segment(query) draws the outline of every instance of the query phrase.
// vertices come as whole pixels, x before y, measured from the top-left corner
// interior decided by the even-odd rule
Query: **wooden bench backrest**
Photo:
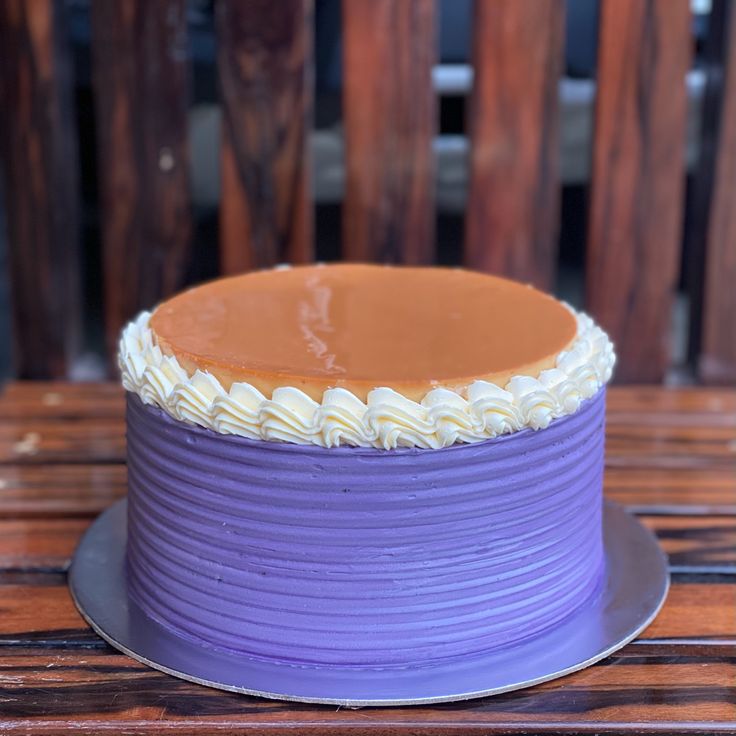
[[[686,90],[685,77],[693,58],[689,0],[601,0],[586,268],[586,307],[613,335],[620,357],[618,379],[659,383],[670,365],[669,338],[672,305],[684,242]],[[82,145],[96,145],[101,202],[105,325],[110,351],[125,320],[184,285],[193,233],[186,115],[190,100],[185,0],[96,0],[92,3],[93,67],[97,138]],[[74,261],[80,232],[77,148],[68,43],[58,0],[0,1],[2,134],[17,367],[23,377],[63,377],[77,348],[83,309]],[[469,187],[463,256],[467,266],[515,277],[551,290],[556,274],[560,195],[558,83],[563,69],[564,0],[475,0],[472,29],[474,81],[468,109]],[[307,139],[313,113],[311,0],[216,0],[217,59],[222,109],[220,243],[221,273],[313,259],[314,234]],[[346,187],[343,215],[343,258],[364,261],[428,263],[434,262],[434,159],[437,107],[431,79],[437,29],[435,0],[343,0],[343,112],[346,147]],[[706,93],[699,163],[693,179],[687,233],[693,258],[685,264],[692,319],[691,342],[702,381],[736,381],[736,50],[736,15],[726,1],[716,0],[706,51]]]

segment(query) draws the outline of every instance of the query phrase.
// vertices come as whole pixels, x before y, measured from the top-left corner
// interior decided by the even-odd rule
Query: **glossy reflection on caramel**
[[[477,378],[503,385],[515,374],[533,375],[554,366],[557,354],[568,347],[577,333],[574,316],[553,298],[517,282],[459,269],[394,267],[350,264],[308,266],[262,271],[214,281],[180,294],[158,306],[151,318],[151,327],[163,353],[175,356],[186,371],[205,370],[215,375],[227,390],[236,380],[249,382],[268,396],[279,386],[296,386],[318,401],[327,387],[345,387],[364,399],[371,388],[388,386],[417,401],[434,387],[441,386],[461,391]]]

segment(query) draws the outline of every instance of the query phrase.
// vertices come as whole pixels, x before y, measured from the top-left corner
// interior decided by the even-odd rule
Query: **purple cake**
[[[127,570],[129,595],[148,616],[189,641],[263,660],[310,666],[373,668],[413,667],[486,654],[541,634],[567,619],[599,593],[604,574],[601,513],[606,384],[615,358],[609,340],[589,318],[525,285],[459,270],[345,266],[317,266],[262,272],[214,282],[177,296],[128,325],[121,340],[120,361],[126,390],[129,479]]]

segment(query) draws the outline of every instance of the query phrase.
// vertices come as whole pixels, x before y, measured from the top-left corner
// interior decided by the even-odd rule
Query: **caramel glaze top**
[[[269,397],[275,388],[294,385],[319,402],[325,389],[336,387],[348,389],[364,400],[371,388],[389,387],[418,402],[431,389],[440,386],[461,392],[476,379],[486,380],[503,387],[514,374],[537,376],[541,370],[554,367],[557,354],[569,347],[576,335],[576,319],[559,301],[525,284],[461,269],[336,264],[281,268],[217,280],[183,292],[156,307],[150,322],[155,339],[165,355],[174,356],[190,374],[199,369],[213,374],[228,391],[233,382],[248,382]]]

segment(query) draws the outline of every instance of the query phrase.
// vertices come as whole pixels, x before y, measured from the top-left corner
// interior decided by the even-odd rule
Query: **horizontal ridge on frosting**
[[[543,432],[524,431],[475,444],[457,445],[430,452],[404,447],[389,452],[350,447],[327,449],[306,444],[275,443],[223,435],[172,419],[167,413],[128,394],[129,525],[128,530],[128,576],[131,596],[149,615],[191,640],[265,659],[302,664],[366,667],[409,666],[486,652],[537,634],[568,617],[597,591],[604,564],[601,523],[605,390],[601,389],[572,415],[553,420]]]
[[[366,403],[344,388],[327,389],[318,403],[298,388],[287,386],[277,388],[269,398],[248,383],[235,383],[226,391],[213,375],[198,370],[190,375],[181,367],[175,357],[162,354],[149,325],[150,313],[144,312],[123,330],[119,348],[119,364],[125,389],[139,396],[144,403],[158,406],[175,419],[223,433],[255,439],[332,447],[344,445],[388,449],[400,447],[440,448],[459,443],[473,443],[528,428],[545,429],[552,420],[576,412],[582,401],[593,396],[610,379],[616,356],[608,336],[586,314],[575,312],[578,333],[570,349],[558,354],[555,368],[542,371],[538,376],[514,376],[504,388],[485,381],[474,381],[462,393],[442,387],[429,391],[420,402],[411,400],[389,387],[377,387],[368,394]]]

